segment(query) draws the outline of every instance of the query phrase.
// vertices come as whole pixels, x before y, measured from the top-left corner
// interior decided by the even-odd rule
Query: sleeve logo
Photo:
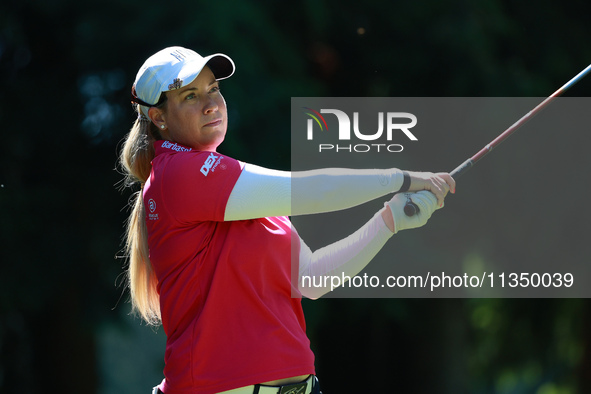
[[[158,213],[155,213],[156,209],[156,203],[154,199],[149,199],[148,204],[149,211],[148,216],[149,220],[158,220],[159,218]]]
[[[214,173],[217,166],[218,166],[222,158],[222,156],[217,156],[213,153],[210,153],[204,164],[201,168],[200,171],[204,176],[208,175],[210,171]]]

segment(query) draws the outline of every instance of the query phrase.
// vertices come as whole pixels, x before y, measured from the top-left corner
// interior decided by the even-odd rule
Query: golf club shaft
[[[501,143],[548,105],[591,71],[591,64],[586,68],[544,100],[533,109],[508,128],[474,155],[454,169],[450,174],[455,180],[469,170],[470,168]],[[412,216],[419,211],[418,206],[413,203],[407,203],[404,209],[406,216]]]

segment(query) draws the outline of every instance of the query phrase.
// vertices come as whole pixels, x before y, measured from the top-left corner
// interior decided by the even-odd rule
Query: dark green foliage
[[[159,382],[164,350],[160,332],[151,343],[148,329],[124,317],[130,308],[121,281],[124,260],[118,259],[129,191],[120,192],[115,186],[122,178],[115,169],[119,142],[134,121],[128,95],[137,70],[147,56],[167,45],[184,45],[202,53],[225,52],[237,62],[237,74],[221,85],[231,114],[228,136],[220,151],[241,160],[279,169],[290,167],[290,96],[546,96],[591,62],[590,2],[527,2],[494,0],[414,1],[202,1],[134,2],[127,0],[92,2],[64,0],[6,0],[0,4],[0,125],[3,132],[0,173],[0,393],[146,393]],[[582,393],[591,391],[590,304],[588,300],[503,299],[429,300],[333,300],[305,301],[311,340],[325,393],[374,392],[473,393]],[[591,191],[587,181],[590,165],[586,155],[589,135],[569,135],[566,128],[560,138],[543,138],[532,146],[522,140],[506,150],[508,159],[486,164],[457,189],[466,193],[448,204],[444,223],[433,225],[441,231],[428,233],[431,254],[450,259],[491,259],[528,258],[537,244],[541,256],[560,260],[560,244],[572,247],[589,242],[589,221],[578,222],[574,213],[585,204]],[[547,193],[561,194],[554,188],[568,189],[576,198],[564,213],[548,212],[548,206],[517,207],[507,193]],[[433,152],[435,166],[457,165],[462,158],[445,158],[445,153]],[[589,96],[591,77],[571,89],[569,96]],[[493,194],[497,215],[485,215],[481,201]],[[417,170],[442,170],[422,163],[412,164]],[[485,228],[470,225],[481,216],[487,220]],[[507,176],[521,163],[526,171],[516,176]],[[525,211],[532,221],[512,220]],[[561,183],[560,177],[569,171],[569,184]],[[549,176],[528,177],[540,169]],[[522,163],[510,149],[524,153]],[[580,260],[589,263],[589,255],[579,255]]]

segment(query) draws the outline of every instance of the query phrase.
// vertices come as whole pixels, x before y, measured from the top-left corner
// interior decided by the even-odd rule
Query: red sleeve
[[[172,217],[182,223],[192,223],[200,221],[223,221],[226,205],[230,194],[244,166],[243,163],[215,152],[189,152],[185,153],[174,154],[166,165],[162,174],[162,192],[166,197],[166,208]]]

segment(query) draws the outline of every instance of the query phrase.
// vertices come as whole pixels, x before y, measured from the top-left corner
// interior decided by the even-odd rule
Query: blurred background
[[[3,0],[0,6],[0,124],[3,131],[0,161],[0,393],[146,393],[162,379],[165,338],[161,328],[150,328],[132,316],[123,280],[122,235],[131,190],[120,190],[117,157],[121,140],[135,119],[128,97],[136,72],[147,57],[165,46],[183,45],[204,54],[223,51],[237,63],[237,74],[221,85],[229,107],[230,127],[220,152],[247,162],[279,169],[290,168],[290,98],[298,96],[401,96],[430,97],[547,96],[591,62],[591,3],[583,0],[522,2],[516,0],[442,1],[311,0],[291,2],[247,0],[143,2],[105,0],[101,2],[65,0]],[[591,303],[586,299],[325,299],[303,302],[324,394],[369,392],[566,394],[591,392]],[[479,176],[467,175],[461,205],[450,201],[434,229],[413,235],[412,241],[429,246],[426,255],[488,260],[531,258],[576,259],[588,264],[589,223],[578,219],[588,202],[589,135],[571,135],[566,125],[554,135],[528,139],[515,136],[502,158],[482,165]],[[495,136],[488,135],[457,157],[433,147],[433,157],[445,157],[441,170],[450,170]],[[591,95],[591,76],[567,92],[572,97]],[[434,170],[431,163],[416,163],[405,157],[414,170]],[[550,206],[558,197],[569,201],[558,214]],[[511,192],[534,197],[534,204],[511,197]],[[445,231],[444,223],[450,223],[455,231]],[[495,204],[481,202],[494,197]]]

